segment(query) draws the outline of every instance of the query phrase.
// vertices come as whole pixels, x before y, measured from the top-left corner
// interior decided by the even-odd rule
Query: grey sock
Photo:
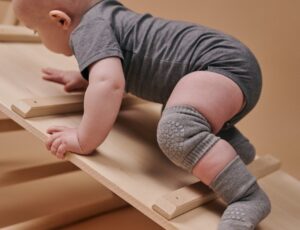
[[[251,163],[254,159],[256,154],[255,148],[254,147],[244,135],[234,126],[233,126],[228,129],[224,130],[222,130],[216,135],[218,136],[230,143],[240,157],[242,161],[246,164],[247,164]]]
[[[257,224],[269,214],[271,207],[268,197],[258,185],[255,178],[248,172],[245,165],[238,156],[233,161],[229,163],[217,177],[213,181],[210,186],[228,205],[221,219],[218,230],[251,230],[255,228]]]

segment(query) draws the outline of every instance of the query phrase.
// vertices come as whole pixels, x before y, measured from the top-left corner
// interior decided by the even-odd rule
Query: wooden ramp
[[[155,132],[160,112],[160,105],[138,101],[135,103],[129,103],[122,107],[117,122],[105,142],[95,152],[92,156],[84,157],[72,154],[67,155],[67,159],[117,195],[140,211],[165,229],[216,229],[221,214],[225,206],[217,200],[207,203],[173,219],[168,220],[151,208],[160,198],[177,190],[195,183],[197,179],[174,166],[167,160],[159,150],[155,141]],[[60,86],[42,81],[40,74],[40,69],[47,66],[61,68],[77,68],[73,59],[67,59],[50,53],[39,44],[0,44],[0,64],[6,68],[0,68],[0,110],[20,125],[33,134],[43,142],[46,138],[46,129],[52,125],[62,125],[72,127],[77,127],[81,119],[81,112],[24,119],[10,109],[12,105],[23,99],[59,96],[66,95]],[[261,224],[260,229],[298,229],[300,225],[300,183],[296,180],[282,171],[278,171],[263,178],[260,183],[270,195],[273,205],[272,214]]]

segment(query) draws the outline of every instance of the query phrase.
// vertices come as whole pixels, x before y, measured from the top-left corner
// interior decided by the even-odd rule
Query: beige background
[[[298,66],[300,65],[300,16],[299,12],[300,8],[300,1],[296,0],[279,1],[275,0],[266,0],[262,1],[258,0],[247,1],[229,0],[224,1],[216,0],[189,0],[185,1],[179,0],[122,0],[128,7],[140,12],[149,12],[154,15],[166,18],[183,20],[199,23],[216,28],[233,35],[241,40],[249,46],[256,55],[261,64],[264,76],[264,86],[262,96],[258,105],[253,112],[244,119],[239,125],[242,131],[250,138],[257,148],[259,154],[273,154],[281,159],[285,170],[299,179],[300,173],[298,166],[300,162],[300,144],[298,143],[300,135],[300,125],[298,119],[300,116],[300,94],[298,88],[300,84],[300,70]],[[3,15],[3,11],[0,4],[0,19]]]

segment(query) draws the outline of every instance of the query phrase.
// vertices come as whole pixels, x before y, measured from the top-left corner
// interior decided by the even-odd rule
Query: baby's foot
[[[229,205],[223,214],[218,230],[251,230],[255,228],[257,224],[269,214],[271,207],[270,201],[267,196],[259,186],[256,181],[255,177],[249,173],[245,165],[238,156],[233,161],[228,164],[214,180],[210,185],[210,187]]]
[[[248,192],[245,197],[229,205],[225,211],[221,219],[218,230],[253,230],[259,222],[269,214],[271,205],[269,200],[265,193],[261,190],[257,184],[254,184]]]

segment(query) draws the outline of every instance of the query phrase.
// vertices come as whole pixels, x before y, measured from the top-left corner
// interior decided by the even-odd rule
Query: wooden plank
[[[6,13],[2,22],[3,24],[12,25],[17,25],[18,21],[14,13],[12,4],[9,4],[6,10]]]
[[[161,152],[156,143],[156,127],[160,115],[161,105],[149,103],[141,103],[122,110],[119,114],[116,124],[102,145],[96,149],[92,156],[86,157],[70,154],[66,158],[91,176],[165,229],[216,229],[224,207],[217,199],[169,221],[154,211],[152,207],[156,200],[168,193],[197,182],[196,178],[173,165]],[[49,126],[56,125],[62,125],[77,128],[82,118],[80,114],[68,114],[34,118],[30,119],[24,119],[11,111],[11,105],[22,98],[45,97],[64,94],[61,87],[43,81],[37,77],[40,73],[40,68],[46,66],[58,67],[62,65],[66,68],[76,68],[73,59],[64,59],[60,56],[53,55],[37,44],[0,44],[0,62],[9,68],[0,68],[0,108],[3,112],[41,140],[46,140],[47,136],[46,131]],[[287,218],[296,226],[300,224],[300,220]],[[300,212],[300,207],[289,204],[294,210]],[[299,197],[300,189],[297,183],[294,187]],[[286,220],[278,218],[283,225]],[[268,229],[268,223],[263,229]],[[286,206],[282,210],[289,210]],[[38,58],[26,58],[35,56]],[[293,199],[297,200],[296,194]]]
[[[152,208],[167,219],[170,220],[191,210],[212,200],[217,198],[213,191],[201,182],[197,182],[197,183],[184,187],[165,195],[156,201]],[[269,155],[267,156],[260,157],[253,162],[249,167],[249,171],[258,179],[262,178],[275,171],[280,168],[280,161]]]
[[[74,230],[91,229],[116,230],[120,229],[125,230],[164,230],[160,226],[153,222],[148,218],[134,208],[129,206],[124,208],[115,210],[105,214],[96,216],[80,222],[64,227],[59,228],[62,230]]]
[[[277,230],[283,229],[294,230],[298,230],[300,225],[300,197],[299,193],[300,189],[300,181],[281,170],[280,170],[260,180],[260,184],[264,190],[270,198],[272,206],[272,210],[270,216],[263,221],[258,229]]]
[[[76,167],[76,166],[68,162],[58,162],[54,163],[42,164],[38,165],[29,167],[25,167],[8,171],[4,173],[0,174],[0,187],[3,186],[7,186],[15,184],[22,183],[35,180],[63,174],[72,172],[80,170]]]
[[[83,105],[84,95],[82,94],[74,95],[70,94],[72,95],[56,96],[49,97],[43,98],[37,98],[23,99],[14,103],[11,107],[12,110],[24,118],[31,118],[36,117],[53,115],[69,113],[78,112],[83,112]],[[122,102],[121,108],[124,109],[139,103],[146,103],[141,100],[137,100],[134,96],[126,95]]]
[[[2,187],[0,191],[0,225],[1,229],[8,227],[11,229],[26,229],[29,223],[33,229],[52,229],[59,226],[69,224],[76,221],[118,208],[126,206],[125,202],[108,190],[90,178],[83,171],[79,171],[71,173],[46,178],[25,183],[17,184],[12,186]]]
[[[85,219],[97,215],[105,213],[127,206],[127,204],[121,200],[117,198],[118,199],[113,199],[112,197],[109,199],[104,197],[104,199],[100,201],[89,204],[83,205],[79,207],[73,207],[67,210],[59,211],[46,216],[36,218],[20,223],[1,228],[3,230],[30,230],[34,229],[37,230],[52,229],[56,229]]]
[[[0,25],[0,42],[19,42],[38,43],[40,42],[40,38],[36,35],[32,33],[34,32],[22,26],[1,25]]]
[[[12,110],[24,118],[30,118],[35,117],[52,115],[66,113],[79,112],[83,112],[83,102],[84,98],[82,94],[78,95],[71,95],[57,96],[41,98],[37,98],[23,99],[17,102],[11,106]]]

